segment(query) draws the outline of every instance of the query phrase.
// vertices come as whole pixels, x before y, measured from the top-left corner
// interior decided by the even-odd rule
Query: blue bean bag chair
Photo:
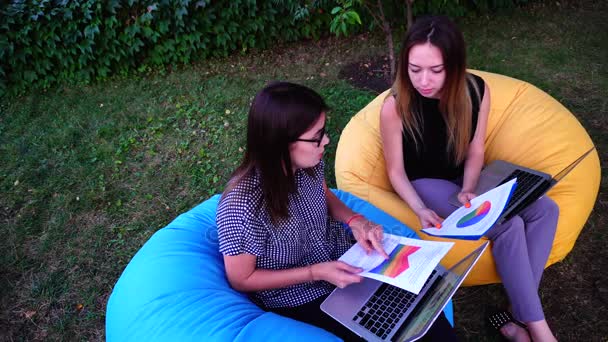
[[[263,339],[267,341],[341,341],[336,336],[322,329],[263,310],[251,302],[246,295],[232,289],[225,276],[222,256],[219,252],[215,214],[220,196],[216,195],[178,217],[167,226],[154,234],[134,256],[115,285],[107,305],[106,320],[106,341],[253,341]],[[414,232],[395,219],[368,203],[346,192],[333,190],[335,194],[353,210],[384,226],[386,231],[409,237],[416,237]],[[448,319],[453,322],[451,301],[445,310]]]

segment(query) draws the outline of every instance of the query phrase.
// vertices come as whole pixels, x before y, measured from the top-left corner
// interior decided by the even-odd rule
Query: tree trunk
[[[387,37],[388,49],[389,53],[390,73],[391,83],[394,82],[395,78],[396,71],[395,68],[395,62],[394,49],[392,33],[390,27],[387,27],[387,31],[385,31]]]
[[[385,34],[387,41],[388,49],[388,53],[390,68],[390,74],[391,82],[393,82],[395,78],[395,61],[393,39],[392,32],[390,24],[385,16],[381,0],[377,0],[377,5],[379,10],[380,16],[382,23],[382,28]]]
[[[414,0],[405,0],[406,4],[407,12],[407,26],[408,32],[411,27],[413,23],[413,16],[412,5]]]

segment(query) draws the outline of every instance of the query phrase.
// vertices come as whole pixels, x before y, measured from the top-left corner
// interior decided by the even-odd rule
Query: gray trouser
[[[514,317],[519,320],[525,322],[544,320],[544,315],[538,292],[540,281],[549,255],[556,230],[559,213],[559,208],[550,198],[543,196],[511,219],[490,229],[485,236],[492,241],[492,251],[496,267],[511,303]],[[448,203],[448,198],[455,192],[460,191],[460,186],[453,182],[439,179],[419,179],[411,182],[425,205],[444,218],[457,208]]]

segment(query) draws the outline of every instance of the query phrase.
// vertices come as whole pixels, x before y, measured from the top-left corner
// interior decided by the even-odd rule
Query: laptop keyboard
[[[417,295],[395,286],[383,283],[375,292],[369,300],[353,318],[353,321],[364,327],[377,336],[384,339],[389,335],[417,297]],[[424,288],[437,271],[433,270],[423,287]]]
[[[517,185],[513,194],[507,206],[504,211],[508,211],[522,198],[533,188],[540,183],[544,183],[545,181],[543,177],[521,170],[515,170],[511,174],[501,181],[499,185],[501,185],[517,177]]]

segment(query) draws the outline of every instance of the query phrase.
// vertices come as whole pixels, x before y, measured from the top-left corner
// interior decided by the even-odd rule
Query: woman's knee
[[[523,220],[520,216],[516,215],[506,222],[495,226],[486,233],[486,237],[495,242],[499,242],[506,239],[512,241],[517,241],[525,237],[525,225]]]
[[[423,178],[412,181],[411,183],[415,190],[419,193],[424,193],[431,192],[437,196],[448,198],[461,188],[457,185],[447,180],[430,178]]]
[[[550,198],[546,196],[544,196],[540,199],[542,202],[542,209],[547,216],[558,219],[559,215],[559,207],[555,201],[554,201]]]
[[[456,207],[449,203],[449,199],[453,194],[458,192],[461,189],[457,185],[449,181],[440,179],[423,178],[412,181],[412,185],[421,199],[425,204],[427,206],[433,210],[439,215],[445,217],[449,216],[458,207]]]
[[[559,206],[550,197],[544,196],[537,200],[534,206],[530,207],[530,211],[521,214],[528,229],[532,227],[529,223],[534,222],[539,222],[533,226],[536,226],[545,231],[551,230],[555,231],[557,227],[557,223],[559,216]]]
[[[523,210],[520,214],[524,219],[524,221],[535,220],[541,217],[550,219],[557,220],[559,213],[559,206],[550,198],[546,196],[543,196],[536,201],[527,208]]]

